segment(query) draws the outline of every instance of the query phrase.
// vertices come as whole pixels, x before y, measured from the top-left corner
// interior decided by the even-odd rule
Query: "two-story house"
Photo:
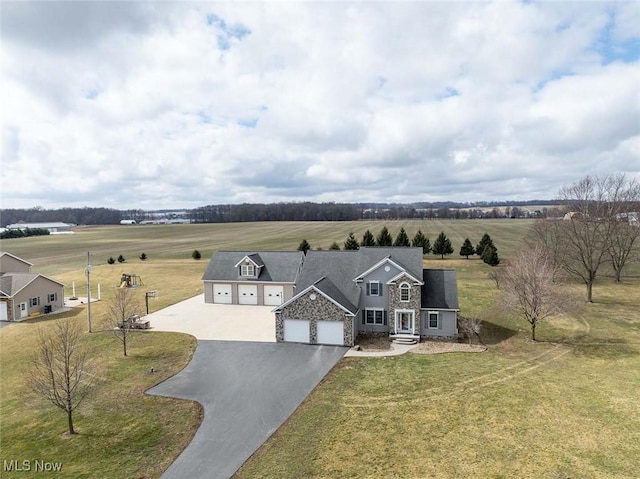
[[[363,247],[358,250],[340,251],[309,251],[306,256],[298,252],[216,252],[203,277],[206,303],[274,305],[276,341],[353,346],[358,334],[378,334],[417,340],[421,337],[457,337],[457,320],[458,304],[456,275],[454,270],[422,269],[422,248],[400,247]]]

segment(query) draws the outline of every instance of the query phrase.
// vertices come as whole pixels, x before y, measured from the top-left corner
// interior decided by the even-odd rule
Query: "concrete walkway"
[[[374,357],[395,356],[404,354],[410,351],[418,346],[418,344],[400,344],[392,343],[391,346],[392,349],[385,351],[358,351],[351,349],[346,352],[344,356],[347,357]]]

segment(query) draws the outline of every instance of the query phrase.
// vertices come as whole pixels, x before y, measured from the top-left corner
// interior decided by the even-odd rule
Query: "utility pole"
[[[86,269],[87,281],[87,310],[88,332],[90,333],[92,332],[91,319],[91,294],[90,279],[90,275],[92,267],[90,263],[90,252],[87,252],[87,265]]]

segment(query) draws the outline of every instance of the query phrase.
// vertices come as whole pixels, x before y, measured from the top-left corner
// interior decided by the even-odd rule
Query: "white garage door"
[[[217,304],[232,304],[232,291],[231,284],[213,284],[213,302]]]
[[[298,320],[284,319],[284,342],[291,342],[310,343],[310,320]]]
[[[344,345],[344,340],[343,333],[344,329],[344,325],[343,321],[318,321],[317,326],[317,340],[318,344],[335,345]]]
[[[7,304],[5,301],[1,301],[3,302],[0,302],[0,320],[6,321],[8,319],[7,308]]]
[[[257,285],[238,285],[238,303],[245,305],[258,305]]]
[[[267,305],[276,306],[282,304],[283,300],[284,292],[284,286],[266,285],[264,287],[264,304]]]

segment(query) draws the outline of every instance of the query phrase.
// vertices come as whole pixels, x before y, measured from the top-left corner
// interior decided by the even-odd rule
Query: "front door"
[[[397,334],[414,334],[414,311],[396,311],[395,320],[395,328]]]

